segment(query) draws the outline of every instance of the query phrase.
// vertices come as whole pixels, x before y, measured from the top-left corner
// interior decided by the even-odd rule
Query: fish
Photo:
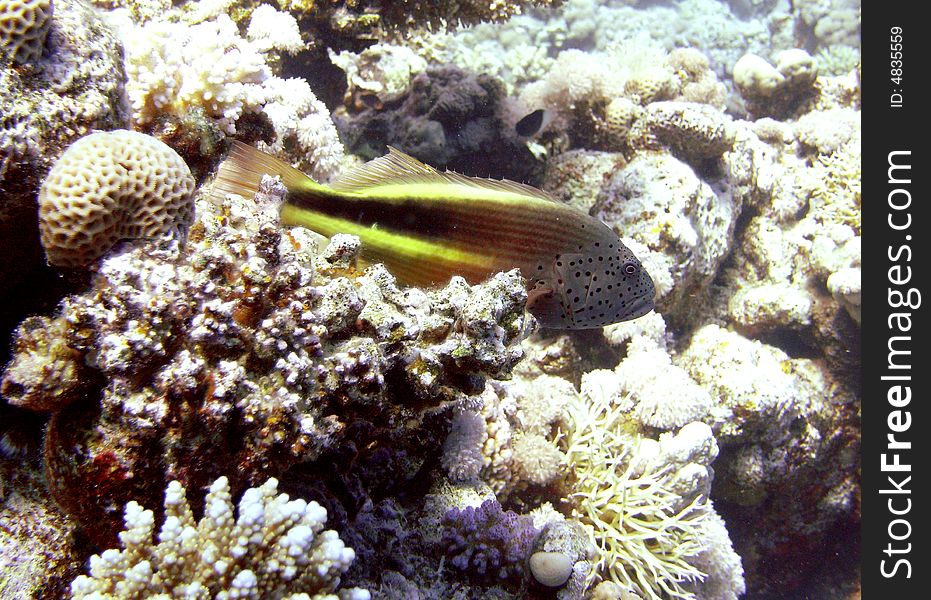
[[[523,117],[515,124],[515,132],[522,137],[531,137],[543,129],[552,119],[551,115],[544,109],[537,109]]]
[[[329,184],[322,184],[287,163],[242,142],[234,141],[228,156],[219,167],[210,198],[221,203],[229,193],[252,198],[265,174],[280,177],[288,192],[279,214],[283,226],[302,226],[329,238],[338,233],[357,235],[361,241],[361,259],[371,263],[382,262],[403,286],[434,287],[444,285],[456,274],[474,285],[499,272],[518,268],[528,284],[527,309],[542,327],[554,329],[590,329],[639,317],[654,309],[655,286],[642,263],[610,227],[583,211],[558,201],[547,192],[523,183],[472,177],[449,171],[441,172],[390,146],[388,153],[352,170]]]

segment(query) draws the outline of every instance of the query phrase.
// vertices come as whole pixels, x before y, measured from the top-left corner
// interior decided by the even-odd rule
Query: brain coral
[[[0,0],[0,52],[7,54],[17,65],[40,59],[51,22],[53,11],[53,0]]]
[[[84,266],[98,258],[120,239],[158,236],[177,232],[183,235],[194,218],[192,195],[195,183],[188,167],[174,150],[152,137],[131,130],[92,133],[71,145],[53,167],[40,189],[39,210],[41,240],[50,264],[66,267]]]
[[[63,149],[85,134],[95,130],[109,130],[127,126],[129,114],[124,91],[125,73],[122,62],[122,45],[100,15],[83,0],[55,0],[55,9],[45,46],[46,52],[42,59],[21,68],[0,68],[0,187],[3,191],[0,214],[0,278],[6,283],[0,291],[0,303],[18,303],[24,306],[22,313],[34,311],[36,292],[45,293],[50,286],[41,284],[45,260],[36,226],[36,198],[41,182]]]

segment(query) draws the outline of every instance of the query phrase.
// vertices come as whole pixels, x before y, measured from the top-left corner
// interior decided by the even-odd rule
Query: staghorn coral
[[[52,0],[3,0],[0,4],[0,56],[7,57],[15,63],[21,65],[41,58],[53,15],[54,5]]]
[[[235,473],[234,485],[279,473],[293,464],[312,461],[344,442],[363,448],[385,431],[400,452],[409,445],[439,444],[435,433],[412,434],[424,426],[423,413],[481,390],[483,376],[505,376],[523,354],[517,344],[524,329],[525,286],[517,271],[501,274],[472,289],[459,277],[441,291],[398,290],[391,275],[379,265],[360,271],[354,263],[359,241],[337,236],[327,250],[315,255],[313,237],[304,229],[281,232],[275,222],[284,187],[270,183],[255,201],[233,198],[221,208],[203,200],[198,206],[199,219],[184,250],[175,246],[128,249],[104,259],[90,291],[65,300],[57,317],[42,317],[45,335],[54,335],[67,323],[66,346],[79,354],[99,383],[88,393],[91,403],[79,403],[52,416],[44,454],[53,495],[102,544],[113,540],[118,522],[115,508],[133,498],[152,499],[155,488],[173,477],[188,486],[203,484],[222,470]],[[29,363],[39,375],[55,354]]]
[[[41,240],[50,264],[69,267],[85,266],[100,257],[121,239],[175,235],[183,240],[193,219],[193,194],[195,182],[186,164],[176,152],[155,138],[133,131],[119,130],[90,134],[69,146],[52,168],[43,183],[39,195],[39,224]]]
[[[204,516],[196,522],[184,487],[174,480],[166,488],[164,498],[164,522],[154,542],[154,514],[133,501],[126,504],[124,520],[126,528],[120,535],[122,550],[111,549],[90,558],[90,576],[79,576],[71,584],[73,599],[126,599],[146,596],[230,599],[248,597],[310,598],[316,600],[369,600],[369,591],[353,588],[336,591],[342,575],[355,558],[354,550],[346,547],[334,531],[324,529],[327,513],[319,504],[298,499],[292,501],[287,494],[276,494],[278,482],[272,478],[259,487],[244,491],[235,515],[228,478],[222,476],[212,484],[206,497]]]

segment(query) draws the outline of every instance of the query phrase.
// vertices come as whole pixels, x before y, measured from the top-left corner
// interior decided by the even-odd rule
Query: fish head
[[[528,309],[545,328],[581,329],[594,328],[640,317],[654,309],[655,286],[649,274],[635,255],[619,239],[601,240],[556,256],[552,266],[552,276],[547,280],[539,280],[531,287],[528,297]]]

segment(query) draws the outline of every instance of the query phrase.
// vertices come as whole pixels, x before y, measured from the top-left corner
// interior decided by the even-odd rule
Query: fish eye
[[[626,275],[631,276],[636,274],[638,270],[637,265],[632,262],[626,262],[623,266],[624,272]]]

